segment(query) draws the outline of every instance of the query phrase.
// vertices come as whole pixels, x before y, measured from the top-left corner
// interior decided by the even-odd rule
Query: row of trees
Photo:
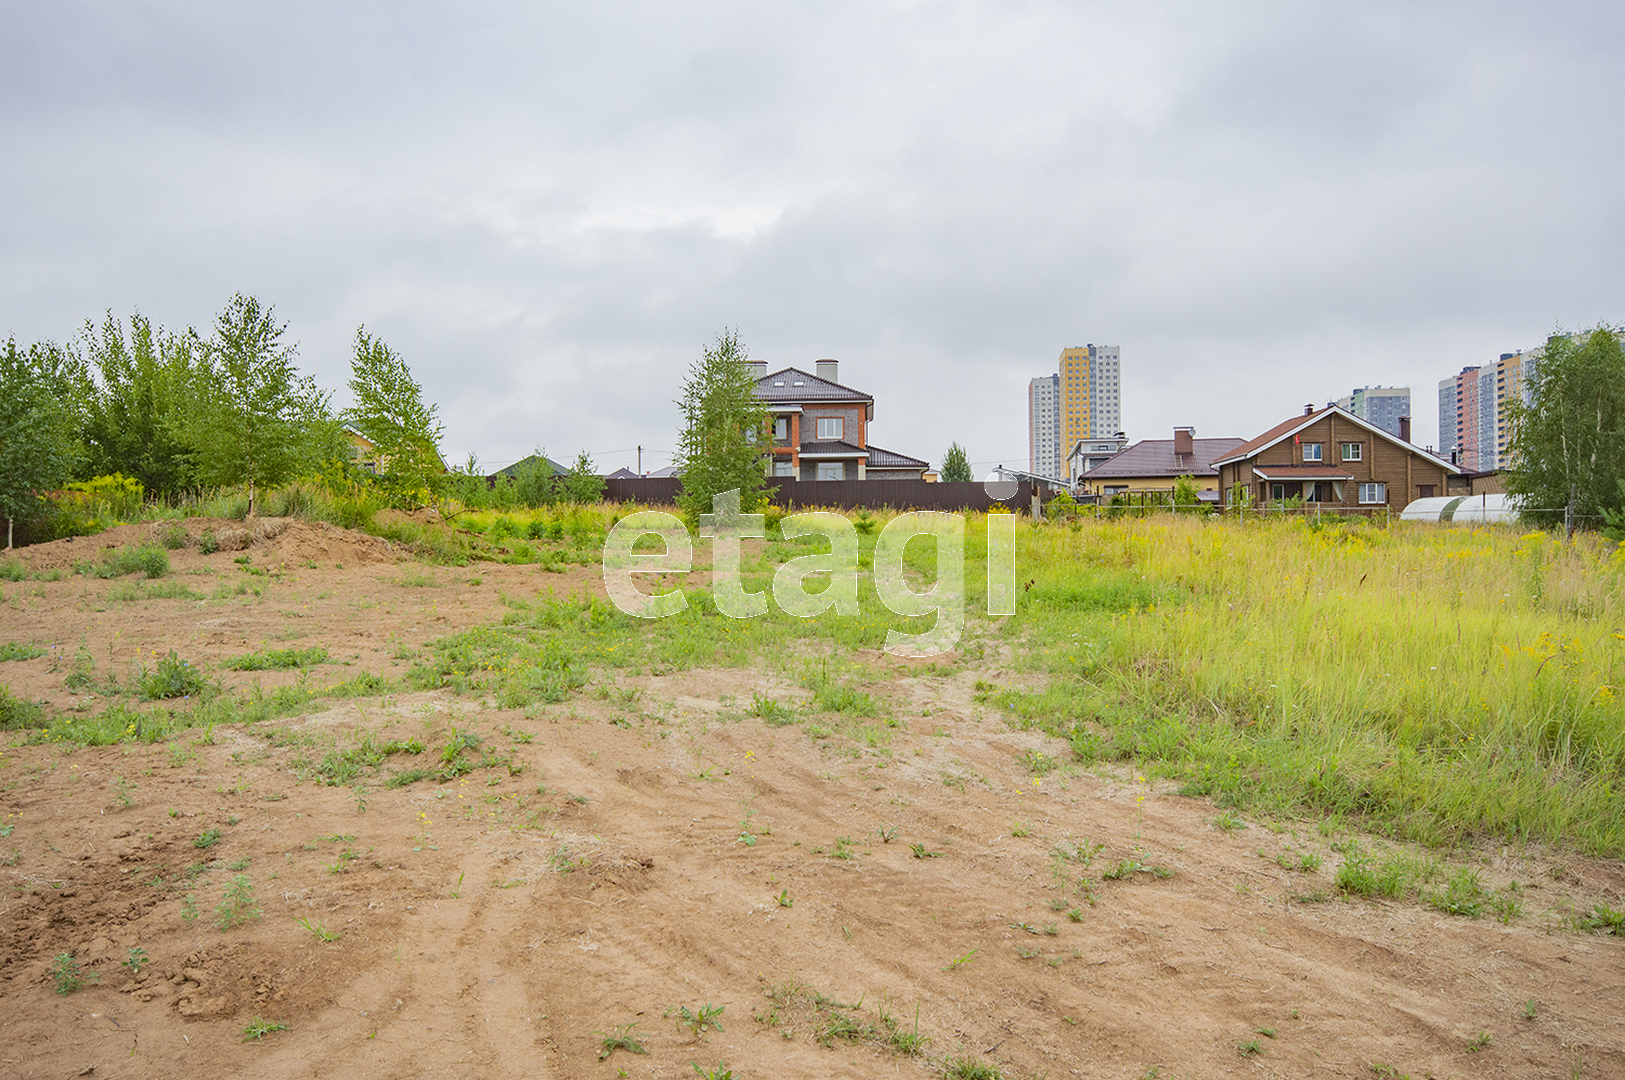
[[[0,515],[7,517],[9,546],[13,521],[39,511],[45,496],[70,480],[118,473],[136,479],[152,496],[167,497],[206,487],[248,485],[251,508],[257,491],[312,472],[353,472],[349,425],[377,446],[381,467],[375,481],[397,502],[424,501],[443,470],[438,449],[443,427],[402,358],[363,327],[357,333],[349,386],[355,404],[339,412],[331,407],[331,396],[296,369],[297,350],[271,308],[250,296],[236,295],[218,315],[208,333],[167,331],[137,314],[124,325],[109,315],[99,328],[90,322],[67,344],[37,343],[25,349],[8,340],[0,357]]]

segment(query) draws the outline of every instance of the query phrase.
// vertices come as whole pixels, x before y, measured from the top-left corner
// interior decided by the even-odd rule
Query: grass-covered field
[[[1477,835],[1547,841],[1613,857],[1625,852],[1625,716],[1618,693],[1625,555],[1611,542],[1511,530],[1252,522],[1244,527],[1199,519],[1167,518],[1028,530],[1021,552],[1023,578],[1033,583],[1007,632],[1023,644],[1028,663],[1051,676],[1046,691],[1005,694],[1002,700],[1024,721],[1066,734],[1082,757],[1132,759],[1147,771],[1181,780],[1187,791],[1269,813],[1355,818],[1378,830],[1434,844]]]

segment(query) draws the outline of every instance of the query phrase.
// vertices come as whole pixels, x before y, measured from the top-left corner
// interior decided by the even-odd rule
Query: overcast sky
[[[467,4],[77,4],[54,0],[0,6],[0,334],[61,341],[106,310],[200,330],[238,290],[272,304],[300,345],[300,364],[344,404],[351,340],[361,323],[402,353],[446,423],[445,452],[500,467],[540,446],[563,460],[586,448],[602,467],[667,464],[686,365],[724,328],[737,327],[753,356],[775,366],[839,357],[842,381],[875,395],[874,443],[936,462],[956,438],[978,463],[1026,466],[1028,379],[1054,371],[1062,347],[1091,342],[1121,346],[1123,422],[1134,439],[1193,423],[1201,436],[1251,436],[1300,409],[1368,384],[1411,385],[1418,442],[1437,443],[1437,380],[1567,328],[1625,321],[1625,6],[1617,3],[951,3]]]

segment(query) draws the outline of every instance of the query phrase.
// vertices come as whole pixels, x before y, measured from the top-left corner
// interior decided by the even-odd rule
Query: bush
[[[171,650],[168,655],[159,660],[155,670],[149,674],[143,666],[138,680],[144,697],[149,700],[188,697],[202,693],[207,684],[202,674]]]
[[[76,568],[78,572],[99,578],[114,578],[141,571],[149,579],[161,578],[169,572],[169,558],[164,548],[156,544],[145,544],[116,550],[99,565],[83,564]]]
[[[0,686],[0,730],[14,730],[37,726],[41,715],[41,708],[34,703],[15,698],[8,686]]]

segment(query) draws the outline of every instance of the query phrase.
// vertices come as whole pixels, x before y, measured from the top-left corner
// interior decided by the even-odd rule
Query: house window
[[[1306,462],[1318,462],[1322,460],[1322,444],[1318,443],[1302,443],[1303,459]]]
[[[844,437],[844,422],[842,418],[836,417],[819,417],[817,421],[817,436],[820,441],[841,441]]]
[[[817,480],[821,481],[832,480],[844,480],[844,462],[820,462],[817,466]]]
[[[1386,485],[1382,483],[1361,483],[1359,489],[1359,503],[1364,504],[1386,504]]]
[[[1341,460],[1345,462],[1354,462],[1362,460],[1362,444],[1357,442],[1341,444]]]
[[[1271,494],[1271,500],[1280,501],[1285,499],[1285,483],[1272,483],[1270,488]]]
[[[1418,485],[1418,498],[1433,498],[1435,494],[1435,485]]]
[[[773,475],[777,477],[795,477],[795,467],[788,461],[786,460],[774,461],[773,470]]]
[[[779,441],[787,441],[789,438],[789,427],[790,423],[788,417],[779,417],[774,420],[774,438]]]

